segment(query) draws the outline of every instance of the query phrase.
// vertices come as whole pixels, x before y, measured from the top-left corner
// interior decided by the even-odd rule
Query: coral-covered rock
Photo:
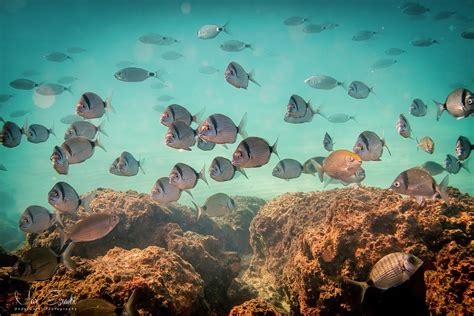
[[[265,301],[260,300],[256,299],[252,299],[254,300],[247,301],[242,304],[238,306],[233,307],[228,316],[278,316],[282,314],[277,310],[272,304]]]
[[[366,187],[358,189],[345,188],[321,192],[287,194],[276,198],[263,207],[251,224],[251,242],[254,254],[250,268],[245,278],[261,292],[261,287],[254,282],[262,275],[275,288],[275,292],[288,294],[286,301],[290,307],[290,312],[297,314],[321,314],[328,315],[360,311],[387,314],[389,308],[400,309],[400,299],[412,302],[409,306],[422,313],[451,310],[464,314],[473,312],[472,299],[472,286],[468,281],[472,274],[472,251],[474,199],[456,190],[449,190],[452,205],[448,207],[442,202],[429,202],[421,208],[412,200],[404,198],[387,190]],[[396,288],[382,293],[373,288],[367,293],[364,305],[360,304],[360,289],[344,283],[344,278],[365,281],[373,265],[386,254],[398,251],[408,252],[418,256],[426,263],[419,273],[421,278],[414,276],[412,282],[402,285],[409,288],[403,292]],[[431,269],[435,272],[428,271],[423,279],[424,269]],[[373,304],[384,301],[382,305]]]

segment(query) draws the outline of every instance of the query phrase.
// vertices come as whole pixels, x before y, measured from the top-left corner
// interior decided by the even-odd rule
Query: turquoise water
[[[149,193],[157,178],[168,175],[175,162],[183,162],[199,170],[205,164],[207,169],[214,156],[231,157],[241,137],[227,149],[218,146],[209,153],[195,148],[190,152],[180,152],[165,145],[164,138],[167,128],[160,124],[155,105],[164,107],[171,103],[183,104],[193,114],[205,108],[205,117],[214,113],[223,113],[238,123],[244,112],[248,113],[248,135],[261,137],[272,143],[279,137],[280,158],[293,158],[303,162],[310,157],[328,155],[321,144],[326,131],[334,138],[336,149],[351,149],[359,133],[368,129],[380,134],[383,130],[392,155],[385,152],[381,162],[363,162],[366,173],[365,185],[387,188],[400,172],[429,160],[443,164],[446,153],[454,154],[456,140],[461,134],[474,141],[473,118],[456,120],[447,113],[436,123],[436,109],[431,100],[443,101],[457,83],[472,89],[474,69],[472,58],[474,43],[458,36],[466,27],[474,25],[455,17],[440,21],[433,21],[434,14],[443,10],[473,13],[474,1],[431,1],[426,3],[432,10],[422,18],[414,18],[401,14],[398,1],[211,2],[197,1],[71,1],[22,1],[2,0],[0,14],[0,93],[16,95],[0,107],[0,116],[22,126],[26,117],[12,118],[9,113],[21,109],[29,110],[28,122],[54,126],[57,137],[40,144],[28,143],[24,136],[19,147],[12,148],[0,147],[0,162],[8,168],[7,172],[0,171],[0,217],[16,226],[20,215],[27,206],[37,204],[48,207],[47,193],[57,181],[67,181],[81,194],[100,187]],[[97,126],[103,119],[109,137],[100,136],[107,152],[97,149],[93,157],[82,164],[72,165],[67,176],[56,174],[49,159],[54,145],[61,145],[66,126],[59,121],[64,115],[73,114],[80,94],[90,90],[105,98],[113,93],[112,103],[117,112],[93,121]],[[286,181],[271,176],[278,159],[274,155],[268,164],[260,168],[247,170],[248,180],[241,176],[229,182],[218,183],[209,178],[209,188],[201,181],[192,191],[197,202],[202,204],[206,197],[216,192],[270,198],[286,192],[322,190],[324,186],[315,177],[304,175],[297,179]],[[357,121],[333,124],[316,115],[311,123],[289,124],[283,121],[289,97],[296,93],[316,106],[321,105],[324,114],[344,113],[356,116]],[[24,70],[36,70],[39,74],[29,78],[37,82],[55,82],[64,75],[80,78],[72,85],[73,95],[66,92],[51,98],[40,97],[32,91],[14,90],[8,83],[23,76]],[[330,91],[312,89],[303,82],[307,77],[319,74],[329,75],[348,84],[353,80],[359,80],[374,88],[375,93],[363,100],[352,99],[340,86]],[[153,77],[137,84],[115,80],[116,62],[127,60],[149,71],[165,69],[166,88],[159,90],[150,86],[158,81]],[[145,173],[130,178],[109,174],[109,166],[125,150],[144,159]],[[249,83],[248,90],[236,89],[224,80],[224,71],[230,61],[236,61],[248,71],[255,69],[255,77],[262,87]],[[435,141],[436,148],[433,156],[418,150],[415,141],[401,138],[394,127],[399,113],[405,113],[416,137],[421,138],[428,135]],[[303,25],[290,27],[283,24],[284,19],[295,15],[309,18],[315,23],[332,22],[340,24],[335,29],[313,34],[302,33]],[[406,50],[392,67],[372,72],[371,66],[391,46]],[[222,33],[210,40],[200,40],[195,33],[204,24],[222,25],[229,20],[232,35]],[[87,52],[72,55],[74,60],[54,64],[43,57],[52,51],[63,51],[72,46],[83,47]],[[170,46],[146,45],[137,39],[151,31],[176,38],[180,42]],[[474,183],[470,174],[462,169],[458,174],[450,176],[450,185],[470,194],[474,194]],[[254,44],[255,49],[238,52],[225,52],[218,46],[231,38]],[[428,104],[428,116],[419,118],[408,115],[408,108],[413,98],[420,98]],[[441,43],[425,48],[413,47],[408,43],[417,36],[430,36]],[[380,32],[370,40],[361,42],[351,41],[352,36],[362,29]],[[176,61],[163,60],[161,54],[170,50],[178,51],[185,57]],[[201,74],[197,69],[204,65],[214,66],[220,71],[212,75]],[[170,102],[161,102],[156,99],[163,95],[174,96]],[[190,197],[183,195],[179,203],[190,204]],[[440,182],[444,174],[435,178]]]

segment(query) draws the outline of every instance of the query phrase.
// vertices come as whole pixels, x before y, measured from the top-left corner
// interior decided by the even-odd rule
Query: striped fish
[[[196,131],[190,127],[185,123],[181,121],[177,121],[172,123],[169,127],[167,132],[165,136],[165,144],[170,147],[181,150],[191,151],[191,147],[195,145],[196,141]]]
[[[383,152],[383,147],[386,147],[390,155],[391,155],[390,151],[387,146],[384,138],[383,131],[381,139],[376,133],[371,131],[364,131],[359,135],[353,148],[353,152],[359,155],[363,161],[381,161],[380,157],[382,156]]]
[[[236,171],[241,173],[248,179],[244,169],[234,166],[230,160],[224,157],[218,156],[213,159],[209,168],[209,174],[212,179],[216,181],[221,182],[228,181],[234,178]]]
[[[109,97],[104,101],[101,97],[94,93],[90,92],[85,92],[87,93],[82,94],[76,106],[76,114],[86,119],[90,119],[99,118],[103,116],[108,110],[112,110],[111,101],[111,97]]]
[[[198,136],[203,140],[212,142],[218,144],[230,144],[235,143],[238,133],[244,138],[248,136],[245,130],[245,127],[247,119],[247,113],[244,114],[238,126],[228,117],[222,114],[215,114],[211,115],[203,121],[201,125],[197,129]]]
[[[197,185],[197,181],[201,180],[208,184],[207,180],[205,176],[205,165],[199,173],[193,168],[183,163],[177,163],[172,169],[169,176],[169,184],[173,185],[182,190],[192,189]]]
[[[68,139],[61,146],[65,154],[69,164],[76,164],[81,163],[88,159],[93,155],[95,147],[100,147],[105,151],[107,150],[103,146],[98,137],[94,142],[84,137],[79,136]]]
[[[281,159],[273,169],[272,174],[273,176],[278,178],[287,180],[297,178],[300,176],[303,170],[303,167],[297,160],[293,159],[283,159],[282,161]]]
[[[57,182],[48,193],[48,203],[56,209],[61,212],[72,213],[76,212],[80,206],[84,207],[85,211],[89,212],[90,210],[89,205],[91,201],[95,196],[95,192],[93,192],[81,199],[79,195],[76,191],[72,186],[65,182]]]
[[[180,105],[176,104],[171,104],[165,108],[163,112],[160,117],[160,123],[168,127],[174,122],[179,121],[183,122],[187,125],[190,126],[193,121],[199,124],[200,120],[200,116],[202,115],[202,111],[193,115],[184,107]]]
[[[270,159],[272,153],[278,156],[277,148],[278,138],[272,146],[265,140],[261,138],[257,137],[248,137],[240,142],[240,143],[233,154],[232,164],[237,167],[244,168],[251,168],[260,167],[268,163]]]
[[[170,181],[168,177],[162,177],[157,180],[154,185],[151,191],[150,197],[155,200],[159,203],[167,204],[179,200],[181,194],[181,190],[175,186],[169,183]]]
[[[361,302],[363,302],[366,291],[370,286],[383,290],[395,287],[405,282],[420,268],[424,261],[413,255],[400,252],[395,252],[385,256],[375,264],[369,274],[369,278],[366,282],[362,282],[346,279],[347,282],[362,287],[362,293]]]
[[[310,122],[313,118],[316,113],[324,117],[325,117],[321,112],[319,106],[317,109],[313,109],[312,105],[311,105],[310,101],[306,102],[301,96],[296,95],[292,95],[289,100],[287,106],[287,112],[285,113],[284,122],[296,124]]]

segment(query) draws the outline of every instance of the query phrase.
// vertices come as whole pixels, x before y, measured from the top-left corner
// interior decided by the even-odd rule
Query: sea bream
[[[40,95],[47,96],[58,95],[64,92],[64,91],[68,91],[70,94],[74,94],[73,93],[71,89],[71,86],[67,87],[59,84],[53,83],[46,83],[38,86],[35,90],[36,93]]]
[[[396,123],[396,128],[398,132],[402,137],[407,138],[413,139],[413,137],[411,137],[411,131],[412,133],[411,127],[408,121],[404,115],[402,114],[400,114],[398,119]]]
[[[74,188],[66,182],[57,182],[51,189],[48,193],[48,203],[52,206],[57,210],[64,213],[76,213],[80,206],[82,206],[86,212],[90,212],[90,204],[92,200],[95,196],[95,191],[88,194],[81,198]]]
[[[202,150],[205,151],[210,151],[214,149],[216,144],[217,143],[209,142],[211,141],[206,141],[200,138],[198,138],[197,143],[197,147]]]
[[[320,165],[322,165],[324,160],[327,157],[318,156],[307,159],[303,164],[303,168],[302,173],[309,174],[315,176],[316,173],[318,173],[312,162],[312,159]]]
[[[418,141],[417,137],[416,139],[417,143],[417,147],[430,154],[434,154],[433,153],[435,149],[435,144],[433,140],[428,136],[424,136],[421,140]]]
[[[383,147],[386,147],[390,155],[391,155],[390,151],[386,144],[383,133],[381,138],[375,133],[371,131],[364,131],[359,135],[353,148],[354,153],[359,155],[363,161],[381,161],[380,157],[382,156],[383,152]]]
[[[103,146],[98,137],[94,142],[84,137],[78,136],[79,137],[74,137],[67,140],[61,145],[62,150],[63,149],[69,164],[76,164],[81,163],[88,159],[93,155],[95,147],[99,147],[105,151],[106,151],[105,147]]]
[[[22,90],[31,90],[41,85],[41,83],[37,83],[29,79],[20,78],[10,82],[9,84],[12,88]]]
[[[374,94],[373,89],[368,86],[364,83],[360,81],[352,81],[348,88],[348,95],[356,99],[364,99],[368,97],[370,93]]]
[[[143,167],[143,160],[136,160],[132,154],[126,151],[124,151],[114,162],[110,168],[110,172],[117,175],[124,176],[133,176],[137,175],[140,169],[144,175],[145,173]],[[112,168],[117,168],[113,171]]]
[[[261,138],[257,137],[248,137],[240,142],[233,154],[232,164],[237,167],[244,168],[253,168],[260,167],[268,163],[272,154],[278,155],[277,148],[278,138],[272,146],[265,140]]]
[[[261,86],[254,78],[253,71],[247,73],[242,66],[235,62],[228,63],[225,73],[225,78],[228,83],[237,88],[247,89],[249,80],[257,85]]]
[[[226,215],[233,211],[236,207],[235,201],[225,193],[217,193],[208,197],[205,202],[203,206],[199,207],[196,203],[193,202],[195,209],[197,213],[197,221],[201,218],[202,214],[205,214],[210,217],[221,217]]]
[[[113,109],[111,105],[111,99],[110,95],[104,102],[101,97],[96,94],[92,92],[87,92],[82,94],[79,100],[76,105],[76,114],[86,119],[100,118],[108,111]]]
[[[427,105],[420,99],[414,99],[410,105],[409,109],[409,113],[414,116],[417,117],[422,117],[426,115],[427,113]]]
[[[181,194],[181,190],[177,187],[171,184],[168,177],[162,177],[157,180],[154,185],[151,191],[150,197],[155,200],[159,203],[168,204],[175,201],[179,200]]]
[[[62,147],[56,146],[55,146],[53,150],[53,152],[50,157],[53,167],[56,171],[58,174],[67,175],[68,173],[69,167],[69,163],[67,159],[66,154]]]
[[[474,94],[470,90],[462,88],[458,88],[451,92],[446,99],[444,103],[434,101],[438,107],[437,116],[437,120],[439,120],[443,112],[446,111],[454,117],[458,119],[466,118],[474,113]]]
[[[193,168],[183,163],[177,163],[172,169],[169,175],[169,184],[173,185],[182,190],[186,190],[194,188],[197,184],[198,180],[201,180],[207,184],[208,184],[207,180],[205,176],[205,167],[204,165],[200,172],[198,172]]]
[[[185,123],[181,121],[178,121],[171,123],[165,135],[165,144],[170,147],[181,150],[191,151],[191,147],[195,145],[197,136],[196,131],[189,126]]]
[[[135,67],[128,67],[122,69],[118,71],[114,74],[114,77],[118,80],[126,82],[141,82],[151,77],[154,77],[160,80],[163,80],[160,76],[160,71],[158,70],[154,72],[151,72],[147,70],[141,68]]]
[[[205,25],[200,28],[197,33],[198,38],[205,40],[214,38],[220,34],[222,32],[226,32],[224,33],[230,34],[229,26],[229,22],[228,22],[221,26],[215,25]]]
[[[4,123],[2,129],[0,133],[0,143],[4,146],[8,148],[12,148],[17,146],[20,144],[23,133],[24,134],[25,130],[13,122],[9,121],[5,121],[2,117],[0,117],[0,121]]]
[[[245,129],[247,118],[247,113],[244,113],[238,126],[230,118],[225,115],[216,113],[208,117],[201,123],[197,129],[197,133],[198,137],[206,141],[209,141],[218,144],[234,144],[237,138],[237,134],[241,134],[242,138],[246,138],[247,136]]]
[[[243,174],[248,180],[248,178],[245,172],[242,168],[234,166],[230,160],[224,157],[218,156],[213,159],[209,168],[209,176],[214,180],[218,182],[222,182],[232,180],[235,176],[237,171]]]
[[[358,170],[362,163],[362,159],[359,155],[347,150],[337,150],[330,153],[328,157],[324,160],[322,165],[318,162],[313,160],[312,162],[315,168],[318,172],[319,178],[322,183],[324,179],[324,174],[326,174],[330,177],[335,179],[340,180],[346,179],[352,176]]]
[[[335,143],[330,135],[326,132],[324,136],[323,143],[323,145],[324,149],[330,152],[333,151],[333,146]]]
[[[54,251],[49,248],[43,247],[34,247],[24,252],[16,263],[14,264],[11,277],[13,279],[17,279],[29,282],[48,280],[54,275],[58,267],[60,260],[59,256]]]
[[[236,52],[241,51],[247,48],[253,50],[253,48],[251,44],[236,40],[229,40],[220,45],[220,48],[225,51],[232,52]]]
[[[325,117],[321,112],[319,107],[314,110],[309,100],[306,102],[303,98],[298,95],[292,95],[289,100],[287,106],[287,110],[285,114],[284,121],[290,123],[297,124],[304,123],[312,121],[315,114],[319,114],[323,117]]]
[[[53,127],[49,128],[49,129],[42,125],[38,124],[31,124],[33,125],[25,126],[26,131],[24,132],[28,141],[32,143],[39,143],[46,142],[48,139],[50,134],[51,135],[57,136],[54,132],[54,128]]]
[[[52,214],[45,208],[41,206],[37,205],[31,205],[25,209],[19,221],[19,229],[27,233],[38,233],[47,230],[54,225],[58,225],[58,230],[62,230],[62,223],[58,214],[56,213]]]
[[[467,137],[463,136],[459,136],[459,137],[456,143],[456,157],[461,161],[465,160],[469,157],[471,152],[474,148],[474,146]]]
[[[460,169],[463,168],[469,173],[470,173],[470,171],[468,167],[468,164],[469,160],[460,161],[454,156],[450,154],[448,154],[445,159],[445,170],[450,173],[455,174],[459,173]]]
[[[87,121],[77,121],[70,124],[65,133],[64,138],[66,140],[70,139],[70,138],[79,136],[84,137],[90,140],[94,140],[99,132],[104,135],[108,136],[104,129],[105,120],[97,126]]]
[[[428,161],[424,163],[418,168],[420,168],[426,171],[432,176],[438,175],[447,170],[441,165],[440,164],[433,161]]]
[[[273,168],[272,175],[275,177],[286,180],[298,178],[301,174],[303,170],[303,166],[297,160],[293,159],[284,159],[279,161],[275,167]]]
[[[190,126],[194,122],[198,124],[202,121],[201,120],[202,111],[193,115],[184,107],[180,105],[176,104],[171,104],[165,108],[163,112],[160,117],[160,123],[168,127],[174,122],[180,121],[185,123],[185,124]]]
[[[304,80],[305,83],[309,86],[316,89],[329,90],[333,89],[338,86],[339,86],[345,89],[345,85],[344,82],[339,81],[332,77],[325,75],[318,75],[314,76],[311,76]]]

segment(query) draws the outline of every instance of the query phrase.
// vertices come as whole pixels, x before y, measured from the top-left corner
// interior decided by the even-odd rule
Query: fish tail
[[[390,156],[391,156],[391,152],[388,146],[387,146],[384,134],[384,130],[382,128],[382,136],[381,140],[384,148],[385,147],[386,148]]]
[[[66,58],[67,59],[68,59],[72,62],[74,62],[74,58],[73,60],[72,56],[67,55]]]
[[[461,163],[461,167],[465,169],[468,173],[470,173],[469,166],[468,168],[469,159],[465,160],[463,163],[459,162]]]
[[[143,174],[146,174],[143,168],[144,162],[145,164],[145,160],[146,159],[142,158],[138,160],[138,165]]]
[[[370,286],[366,283],[368,282],[361,282],[353,280],[348,279],[344,279],[344,280],[346,283],[358,286],[362,288],[361,299],[360,303],[361,302],[362,303],[364,299],[366,291]]]
[[[106,110],[108,110],[114,113],[116,113],[115,109],[112,105],[113,90],[107,98],[106,97],[105,106]]]
[[[241,120],[237,128],[238,132],[244,139],[247,138],[248,135],[245,129],[246,128],[247,120],[247,112],[245,112],[241,119]]]
[[[80,200],[80,204],[84,209],[87,212],[91,212],[90,204],[95,197],[96,195],[96,191],[92,191],[86,195]]]
[[[204,114],[206,108],[205,107],[203,108],[198,112],[194,115],[192,117],[192,121],[193,121],[197,124],[199,125],[202,121],[202,117]]]
[[[232,35],[232,32],[231,32],[229,27],[230,21],[227,21],[222,27],[222,31],[230,35]]]
[[[244,169],[239,167],[236,167],[236,170],[242,174],[246,179],[249,179]]]
[[[246,46],[244,47],[248,48],[253,51],[255,47],[254,48],[254,44],[250,43],[244,45]]]
[[[150,76],[152,76],[163,82],[165,82],[161,75],[162,70],[160,69],[159,69],[154,72],[150,73]]]
[[[342,87],[344,90],[347,90],[346,82],[342,81],[343,82],[337,82],[337,85]]]
[[[441,103],[437,101],[433,100],[433,101],[437,107],[437,115],[436,119],[438,122],[442,114],[446,109],[445,104]]]
[[[58,230],[60,241],[60,247],[63,248],[66,240],[65,239],[65,235],[63,227],[61,225],[57,224],[56,227],[57,232]]]
[[[94,146],[100,147],[102,149],[106,152],[108,151],[106,149],[100,141],[100,137],[98,135],[96,139],[93,143],[94,143]]]
[[[356,115],[352,115],[354,116],[352,116],[348,117],[357,123],[359,122],[356,120]]]
[[[97,131],[98,129],[98,133],[99,132],[106,136],[110,136],[106,133],[105,128],[105,123],[106,121],[105,120],[103,121],[99,124]]]
[[[191,201],[194,207],[194,209],[197,214],[196,221],[200,221],[199,220],[202,214],[202,208],[197,205],[194,201],[193,199],[192,201]]]
[[[26,135],[27,132],[29,127],[28,125],[28,121],[27,118],[26,118],[24,123],[21,129],[21,133],[24,135]]]
[[[318,162],[313,159],[310,160],[310,161],[314,168],[317,170],[320,181],[321,182],[323,182],[324,178],[324,172],[323,168]]]
[[[274,143],[271,147],[270,149],[271,153],[274,153],[280,160],[280,157],[278,153],[277,148],[279,137],[278,135],[277,138]]]
[[[446,191],[449,183],[449,175],[446,175],[441,182],[438,187],[438,191],[440,195],[447,205],[449,206],[449,197]]]
[[[61,256],[61,260],[62,262],[66,267],[67,268],[73,271],[77,270],[76,269],[76,264],[71,258],[71,254],[76,244],[75,242],[71,242],[62,253]]]
[[[56,135],[54,131],[54,121],[51,127],[48,131],[48,133],[55,136],[56,138]]]
[[[261,87],[261,83],[260,85],[255,79],[255,75],[254,70],[253,70],[249,72],[248,75],[248,79],[260,87]]]
[[[72,87],[74,86],[70,85],[69,87],[65,87],[66,92],[67,90],[72,96],[73,94],[73,92]]]
[[[370,87],[369,89],[369,93],[371,93],[375,95],[376,96],[377,95],[374,90],[374,87]]]
[[[198,175],[198,178],[205,182],[208,186],[209,186],[208,182],[205,175],[206,175],[206,172],[205,165],[204,165]]]
[[[184,190],[184,192],[188,194],[191,198],[195,198],[194,197],[191,191],[187,189],[188,190]]]
[[[124,308],[126,313],[131,316],[134,315],[139,315],[139,313],[137,310],[136,306],[137,298],[138,294],[136,293],[140,290],[137,288],[135,288],[130,296],[127,301]]]

